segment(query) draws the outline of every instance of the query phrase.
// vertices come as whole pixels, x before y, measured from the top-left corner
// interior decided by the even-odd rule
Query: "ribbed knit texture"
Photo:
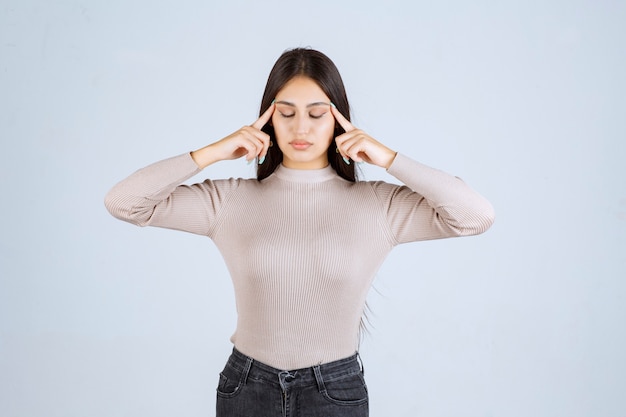
[[[138,171],[114,187],[106,197],[105,204],[114,217],[142,226],[149,225],[186,231],[210,237],[221,251],[233,281],[238,313],[237,329],[231,340],[241,352],[276,368],[290,370],[332,361],[352,355],[358,349],[358,332],[367,293],[374,277],[385,257],[396,244],[413,241],[477,234],[489,228],[495,218],[491,204],[457,178],[419,163],[399,154],[388,171],[407,186],[400,186],[383,182],[349,182],[342,179],[329,167],[319,170],[293,170],[280,166],[271,176],[260,182],[254,179],[207,180],[195,185],[179,185],[199,171],[188,153],[156,163]]]

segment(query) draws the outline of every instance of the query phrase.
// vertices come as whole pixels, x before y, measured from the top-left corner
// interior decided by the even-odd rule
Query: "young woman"
[[[330,59],[318,51],[300,48],[284,52],[273,67],[263,95],[259,119],[224,138],[198,150],[158,162],[140,170],[115,186],[106,197],[106,206],[113,216],[137,225],[167,227],[210,237],[221,251],[234,283],[238,317],[232,354],[220,376],[217,392],[217,416],[343,416],[368,416],[368,395],[357,353],[359,333],[367,292],[381,263],[395,245],[406,242],[478,234],[488,229],[494,220],[492,205],[458,178],[426,166],[388,148],[351,124],[348,101],[341,77]],[[257,179],[208,180],[190,186],[181,183],[212,163],[243,157],[258,164]],[[364,162],[382,167],[406,185],[356,181],[354,163]]]

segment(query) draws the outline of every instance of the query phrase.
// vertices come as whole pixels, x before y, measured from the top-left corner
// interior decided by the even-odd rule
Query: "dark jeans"
[[[368,417],[368,393],[357,354],[344,359],[308,368],[289,371],[279,370],[254,360],[234,349],[220,376],[217,392],[217,417]]]

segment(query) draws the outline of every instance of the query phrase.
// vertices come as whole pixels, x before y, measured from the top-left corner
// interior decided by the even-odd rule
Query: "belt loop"
[[[241,378],[241,382],[245,385],[247,381],[248,375],[252,365],[253,361],[253,359],[249,357],[247,357],[246,363],[243,370]]]
[[[361,357],[360,356],[359,352],[357,350],[356,356],[357,354],[357,359],[359,363],[361,368],[361,372],[364,377],[364,365]]]
[[[320,394],[326,392],[326,390],[323,378],[321,372],[320,365],[317,365],[313,367],[313,369]]]

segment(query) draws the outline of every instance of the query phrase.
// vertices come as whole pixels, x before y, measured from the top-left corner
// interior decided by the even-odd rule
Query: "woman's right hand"
[[[251,125],[243,127],[235,132],[212,144],[192,152],[191,153],[192,158],[201,169],[213,163],[223,160],[230,160],[239,158],[245,156],[246,160],[250,162],[258,157],[260,163],[262,163],[270,145],[270,136],[261,130],[269,121],[276,106],[272,103],[268,109]]]

